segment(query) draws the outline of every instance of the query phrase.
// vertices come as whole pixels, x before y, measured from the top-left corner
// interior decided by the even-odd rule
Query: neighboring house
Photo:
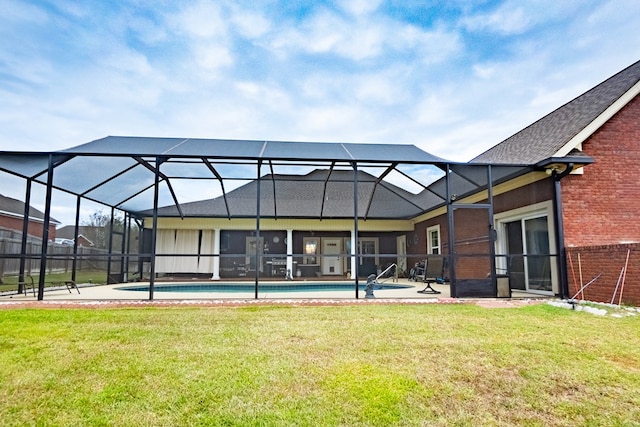
[[[21,236],[23,231],[23,222],[25,210],[25,203],[19,200],[5,196],[0,194],[0,230],[5,230],[5,234],[11,234],[15,236]],[[30,206],[29,208],[28,236],[41,239],[43,235],[44,213]],[[56,226],[61,223],[51,218],[49,226],[49,240],[56,239]]]
[[[95,227],[85,226],[79,226],[78,237],[77,241],[79,246],[91,247],[95,246],[94,245],[93,241],[86,236],[95,235],[96,232]],[[65,226],[57,229],[56,234],[58,238],[73,241],[75,238],[75,226]]]

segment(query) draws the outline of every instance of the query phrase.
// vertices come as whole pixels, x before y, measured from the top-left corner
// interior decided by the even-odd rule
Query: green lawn
[[[106,283],[107,276],[106,271],[85,270],[87,271],[78,271],[76,275],[76,283],[90,283],[101,284]],[[67,272],[65,273],[47,273],[45,276],[45,287],[60,286],[60,282],[66,280],[71,280],[71,272]],[[18,286],[18,276],[3,276],[0,285],[0,292],[17,292]],[[39,274],[24,278],[28,284],[29,293],[31,290],[31,278],[37,290],[39,278]]]
[[[640,425],[640,316],[620,318],[601,317],[542,304],[520,308],[487,309],[471,305],[365,305],[308,307],[278,306],[195,308],[0,309],[0,425],[51,425],[184,426],[195,425],[252,426],[399,426],[448,425],[621,426]]]

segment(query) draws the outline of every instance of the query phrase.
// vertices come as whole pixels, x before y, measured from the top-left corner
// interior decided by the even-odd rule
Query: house
[[[404,273],[416,262],[438,259],[446,265],[439,279],[450,283],[452,297],[509,297],[514,289],[532,294],[567,297],[578,296],[596,300],[640,303],[638,256],[640,229],[635,218],[640,199],[632,171],[639,158],[640,66],[637,62],[466,163],[450,162],[408,145],[249,141],[111,136],[51,154],[0,153],[0,169],[46,185],[47,168],[55,170],[59,188],[125,212],[125,225],[134,222],[143,230],[139,249],[151,282],[164,275],[199,275],[212,278],[252,278],[256,281],[287,278],[344,277],[356,280],[373,273],[382,275],[389,265]],[[84,180],[72,179],[80,164],[93,173]],[[200,195],[199,201],[185,203],[180,196],[191,190]],[[215,198],[201,197],[218,190]]]
[[[620,294],[615,295],[616,285],[627,284],[623,301],[640,304],[640,277],[639,262],[640,224],[636,218],[640,209],[640,191],[634,171],[640,159],[640,61],[618,73],[475,158],[472,162],[540,164],[551,158],[546,170],[554,168],[553,159],[566,158],[577,154],[590,156],[595,161],[587,167],[558,172],[567,176],[556,181],[556,197],[561,206],[561,223],[554,226],[561,228],[555,232],[563,241],[561,245],[566,248],[566,279],[571,285],[570,296],[578,295],[579,289],[595,277],[599,278],[579,295],[589,299],[607,302],[620,302]],[[511,240],[511,220],[522,216],[526,239],[536,231],[526,232],[527,227],[535,227],[527,215],[534,214],[533,207],[513,206],[511,212],[497,213],[498,232],[503,233],[502,244]],[[527,191],[534,193],[545,191],[553,177],[536,181]]]
[[[79,246],[91,247],[95,246],[94,242],[88,236],[94,236],[99,233],[103,231],[103,227],[82,226],[78,226],[78,233],[77,240]],[[56,233],[58,238],[73,241],[75,240],[75,226],[65,226],[58,229]]]
[[[0,194],[0,235],[9,238],[20,238],[23,232],[24,227],[25,203],[19,200]],[[42,238],[43,234],[44,213],[29,205],[28,212],[28,225],[27,234],[32,238]],[[56,238],[56,226],[61,223],[51,218],[49,226],[49,239],[52,240]]]
[[[157,254],[191,253],[200,255],[213,247],[213,241],[219,241],[220,266],[214,266],[213,259],[205,257],[160,257],[155,270],[161,273],[210,273],[215,278],[237,278],[255,275],[256,252],[261,258],[257,269],[267,277],[282,278],[288,273],[298,277],[355,277],[355,269],[350,256],[354,226],[354,172],[345,170],[316,169],[304,175],[264,175],[260,181],[260,235],[256,237],[255,224],[258,181],[253,181],[228,193],[225,198],[220,197],[181,205],[181,213],[175,205],[158,209],[158,215],[162,220],[158,230]],[[362,170],[356,173],[357,192],[365,221],[360,222],[357,245],[361,254],[358,269],[360,276],[364,277],[400,260],[400,270],[406,270],[406,259],[395,255],[399,250],[404,251],[405,233],[414,229],[411,220],[424,210],[414,194],[390,183],[380,184],[377,178]],[[149,224],[150,210],[140,214],[147,217],[144,224]],[[292,253],[303,255],[293,259],[286,255]]]
[[[625,69],[473,159],[469,164],[532,165],[531,170],[501,184],[493,192],[492,219],[484,209],[468,209],[458,212],[460,223],[490,222],[495,242],[488,229],[458,226],[458,236],[449,236],[447,213],[440,208],[432,209],[421,201],[433,188],[414,194],[395,188],[373,203],[376,218],[397,221],[394,226],[382,225],[380,230],[368,229],[359,235],[358,247],[367,247],[374,257],[360,259],[371,264],[371,269],[361,265],[365,275],[397,260],[402,269],[427,255],[448,254],[450,239],[456,240],[457,282],[490,276],[491,261],[478,259],[478,254],[495,252],[496,276],[508,276],[509,290],[521,290],[540,294],[574,296],[591,278],[599,278],[579,294],[595,300],[610,301],[623,276],[628,284],[624,301],[640,301],[640,273],[637,268],[640,227],[636,219],[640,206],[640,194],[632,172],[640,157],[640,65],[639,61]],[[304,276],[342,274],[349,271],[349,225],[331,230],[315,230],[309,224],[291,251],[297,254],[310,252],[313,257],[304,257],[296,269]],[[290,199],[279,215],[320,225],[323,218],[349,218],[350,212],[340,212],[337,205],[327,206],[321,215],[309,208],[321,202],[322,181],[327,177],[328,170],[317,170],[310,174],[298,176],[286,192]],[[243,274],[254,253],[250,246],[252,231],[226,230],[221,232],[222,253],[247,253],[245,259],[223,260],[221,277],[236,277]],[[284,230],[263,231],[258,247],[280,256],[290,252],[280,243],[293,236]],[[190,204],[184,207],[186,217],[224,215],[224,200],[219,198]],[[255,217],[255,185],[254,181],[227,195],[227,202],[234,204],[241,200],[250,203],[244,208],[249,218]],[[163,236],[158,247],[159,252],[172,253],[182,231],[176,229],[170,240]],[[494,296],[495,290],[485,282],[484,289],[458,289],[457,296],[474,295]],[[162,218],[178,217],[174,206],[157,211]],[[345,188],[334,192],[348,202],[353,192]],[[342,263],[331,263],[331,250],[342,255]],[[374,182],[376,177],[360,175],[358,183]],[[401,254],[408,256],[383,258],[381,254]],[[353,178],[343,177],[343,183],[348,188]],[[263,197],[269,199],[272,189],[266,188]],[[385,216],[384,207],[394,209]],[[266,202],[265,213],[272,207]],[[359,194],[369,194],[364,187]],[[267,185],[273,181],[265,176]],[[432,186],[443,185],[437,180]]]

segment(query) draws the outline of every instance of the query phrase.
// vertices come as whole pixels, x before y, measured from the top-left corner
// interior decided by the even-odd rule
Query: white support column
[[[355,280],[356,276],[356,258],[357,244],[355,236],[355,231],[353,228],[351,231],[351,279]]]
[[[293,264],[293,256],[291,255],[293,252],[293,232],[292,228],[287,230],[286,245],[286,251],[287,255],[286,264],[286,269],[291,273],[291,277],[295,277],[296,272],[294,271]]]
[[[220,280],[219,269],[220,271],[220,228],[216,228],[214,231],[213,254],[218,256],[213,257],[213,274],[211,280]]]

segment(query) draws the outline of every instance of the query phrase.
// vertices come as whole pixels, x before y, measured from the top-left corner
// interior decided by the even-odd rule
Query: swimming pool
[[[154,292],[200,293],[215,292],[230,293],[255,292],[255,283],[245,282],[246,283],[220,282],[214,283],[206,282],[204,283],[188,283],[154,284]],[[354,282],[305,282],[289,283],[259,283],[258,292],[282,293],[301,292],[320,292],[343,291],[353,291],[355,286]],[[375,286],[374,290],[387,290],[413,288],[412,285],[392,284],[381,283]],[[122,286],[113,289],[124,291],[149,292],[149,285],[134,285],[132,286]],[[364,291],[367,283],[359,283],[359,290]]]

